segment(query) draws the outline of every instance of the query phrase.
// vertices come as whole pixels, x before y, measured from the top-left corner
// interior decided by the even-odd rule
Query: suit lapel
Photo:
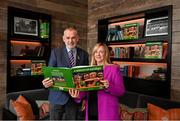
[[[77,48],[76,61],[76,65],[79,66],[80,64],[80,62],[81,58],[80,60],[81,54],[80,50],[81,49]]]

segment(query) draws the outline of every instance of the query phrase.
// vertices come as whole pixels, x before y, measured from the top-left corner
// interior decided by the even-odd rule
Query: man
[[[65,44],[65,47],[53,49],[51,53],[49,64],[49,66],[58,67],[69,67],[81,65],[87,65],[89,64],[88,57],[88,53],[81,49],[77,47],[78,41],[79,43],[79,38],[78,33],[76,29],[72,27],[70,27],[64,30],[63,40]],[[73,120],[77,119],[76,115],[78,111],[78,104],[74,102],[74,101],[71,97],[68,92],[50,90],[49,96],[50,106],[50,119],[53,120],[61,120],[63,116],[64,112],[65,114],[65,119],[68,120]],[[47,78],[42,81],[43,85],[47,88],[53,85],[53,81],[51,79]]]

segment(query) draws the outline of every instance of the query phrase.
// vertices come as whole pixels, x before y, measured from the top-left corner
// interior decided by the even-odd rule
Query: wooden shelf
[[[106,42],[108,41],[104,42],[108,45],[120,45],[135,44],[145,44],[147,42],[160,42],[167,43],[168,42],[167,39],[168,41],[168,36],[160,36],[162,37],[159,36],[157,37],[148,37],[136,39],[126,40],[122,40],[112,41]]]
[[[111,58],[111,61],[115,61],[126,62],[138,62],[151,63],[165,63],[168,61],[165,59],[148,59],[134,58],[131,59],[127,58]]]
[[[12,56],[11,55],[10,60],[45,60],[47,59],[43,57],[31,56]]]
[[[51,44],[50,46],[51,40],[51,16],[47,14],[36,12],[31,11],[12,7],[8,7],[8,29],[7,50],[7,93],[13,92],[16,91],[20,91],[36,89],[43,88],[42,81],[45,77],[42,75],[30,75],[32,74],[36,74],[36,69],[40,72],[43,66],[47,64],[49,56],[50,56]],[[45,37],[47,38],[42,38]]]

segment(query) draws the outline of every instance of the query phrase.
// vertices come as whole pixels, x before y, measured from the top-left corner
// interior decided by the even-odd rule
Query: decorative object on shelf
[[[117,25],[113,28],[109,28],[108,33],[106,39],[106,41],[116,41],[124,39],[123,38],[123,36],[121,26]]]
[[[19,56],[32,56],[34,52],[34,50],[33,49],[29,49],[31,48],[27,45],[25,45],[25,47],[20,50],[20,52]]]
[[[44,21],[40,19],[39,22],[40,20],[40,37],[43,38],[49,38],[49,22],[48,21]]]
[[[38,36],[38,21],[34,19],[32,19],[21,17],[14,16],[14,34],[26,35],[37,36]]]
[[[146,24],[145,35],[146,37],[149,36],[165,35],[168,35],[168,17],[166,16],[162,17],[155,18],[149,19],[147,19]]]

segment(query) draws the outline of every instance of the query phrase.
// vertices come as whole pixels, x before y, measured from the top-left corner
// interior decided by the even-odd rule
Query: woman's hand
[[[77,89],[70,88],[69,90],[69,94],[74,98],[78,98],[79,96],[79,90]]]
[[[106,88],[110,87],[109,86],[109,81],[107,80],[102,80],[99,82],[103,83],[103,84],[105,87]]]
[[[47,88],[48,88],[52,86],[53,85],[53,81],[49,78],[47,78],[43,80],[42,83],[46,89]]]

